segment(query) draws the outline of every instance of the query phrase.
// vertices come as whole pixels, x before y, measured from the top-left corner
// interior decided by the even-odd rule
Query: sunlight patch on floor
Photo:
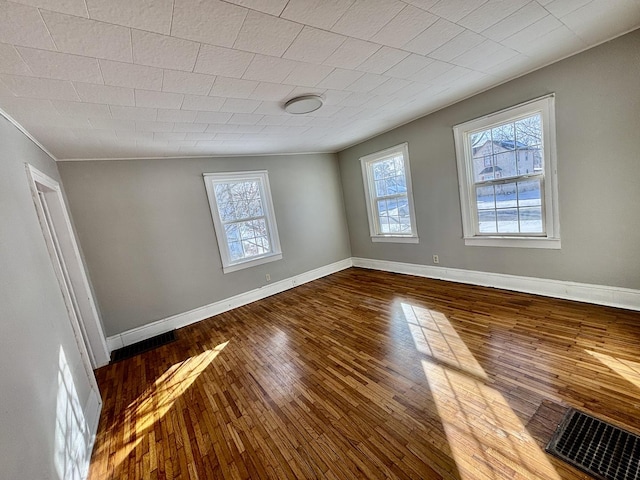
[[[620,376],[638,388],[640,388],[640,363],[628,360],[618,358],[605,354],[589,350],[585,350],[588,354],[592,356],[608,367]]]
[[[427,357],[421,362],[455,461],[462,480],[507,479],[523,479],[560,480],[559,476],[544,453],[529,434],[500,392],[488,385],[488,376],[443,313],[404,303],[402,307],[417,349]]]
[[[124,415],[124,421],[122,427],[125,438],[125,444],[116,452],[115,465],[119,466],[131,452],[143,439],[145,434],[152,429],[154,425],[168,413],[176,401],[184,394],[229,342],[227,341],[210,350],[205,351],[198,355],[176,364],[171,367],[164,373],[133,402],[127,408]]]

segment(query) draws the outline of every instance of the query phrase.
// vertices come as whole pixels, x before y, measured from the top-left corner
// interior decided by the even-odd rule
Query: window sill
[[[403,236],[382,235],[378,236],[371,236],[371,240],[375,243],[379,242],[398,243],[410,243],[415,244],[419,243],[419,238],[414,236]]]
[[[282,259],[282,253],[276,253],[265,256],[259,258],[238,263],[226,266],[223,266],[223,273],[225,274],[248,268],[278,260]]]
[[[516,237],[492,236],[478,237],[465,237],[464,240],[466,246],[479,246],[502,247],[530,248],[547,249],[561,249],[561,241],[559,238],[537,237]]]

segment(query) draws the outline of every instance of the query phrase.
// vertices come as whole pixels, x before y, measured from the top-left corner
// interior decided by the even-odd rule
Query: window
[[[524,247],[531,248],[560,248],[556,169],[554,96],[550,95],[533,101],[455,126],[454,131],[462,211],[465,245]]]
[[[393,242],[418,243],[411,185],[411,179],[409,166],[408,145],[405,143],[388,149],[362,157],[361,161],[365,191],[367,202],[367,210],[371,237],[373,242]]]
[[[255,171],[253,172],[227,173],[205,173],[204,177],[224,272],[226,273],[280,259],[282,258],[269,185],[267,171]]]

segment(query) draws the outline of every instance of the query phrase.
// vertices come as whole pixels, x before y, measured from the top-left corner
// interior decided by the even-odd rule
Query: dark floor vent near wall
[[[547,451],[599,480],[640,480],[640,437],[574,409],[570,409],[558,427],[554,435],[546,448]]]
[[[170,331],[159,335],[119,349],[112,352],[112,363],[133,357],[139,354],[152,350],[156,348],[170,343],[176,340],[175,330]]]

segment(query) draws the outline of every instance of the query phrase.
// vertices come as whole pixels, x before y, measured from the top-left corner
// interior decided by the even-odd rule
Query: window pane
[[[518,216],[518,209],[504,209],[502,210],[497,210],[497,219],[498,233],[516,233],[519,231]]]
[[[231,200],[229,184],[218,184],[214,186],[216,200],[218,204],[230,202]]]
[[[391,177],[386,180],[387,188],[387,194],[390,195],[394,195],[398,193],[399,193],[398,183],[397,182],[397,177],[393,176],[395,177]]]
[[[520,146],[529,146],[542,144],[542,120],[540,114],[536,114],[515,122],[515,139]]]
[[[408,198],[406,197],[399,197],[397,200],[399,231],[401,233],[406,233],[411,231],[411,223],[409,211]]]
[[[542,194],[541,181],[537,179],[522,182],[518,182],[518,206],[542,206]]]
[[[498,208],[517,207],[516,184],[515,182],[513,183],[501,184],[495,186],[496,198],[496,207]]]
[[[496,149],[504,151],[505,150],[515,150],[515,128],[513,123],[509,123],[507,124],[501,125],[492,129],[491,133],[494,144],[494,154]]]
[[[478,224],[480,233],[497,233],[496,218],[496,213],[493,209],[491,210],[478,210]]]
[[[265,254],[270,253],[266,220],[262,219],[254,220],[225,225],[226,234],[232,260],[236,260]]]
[[[493,185],[476,187],[476,202],[478,210],[491,209],[495,209],[495,195],[494,191],[495,187]]]
[[[244,253],[242,247],[241,242],[229,242],[228,245],[229,245],[230,257],[231,261],[235,261],[243,258],[244,257]]]
[[[241,237],[240,236],[239,225],[237,224],[228,224],[224,226],[227,240],[229,243],[234,242],[239,242]]]
[[[219,213],[222,221],[225,222],[234,221],[264,215],[262,205],[259,182],[257,181],[241,181],[216,184],[214,190]]]
[[[511,177],[517,175],[516,151],[503,151],[494,155],[493,162],[495,166],[495,178],[506,178]]]
[[[374,175],[374,180],[380,180],[392,176],[396,176],[395,162],[393,158],[379,161],[372,164]]]
[[[376,179],[375,184],[376,194],[375,192],[376,197],[380,197],[388,195],[387,194],[387,189],[386,180],[377,180]]]
[[[218,203],[218,210],[222,221],[225,222],[237,220],[236,213],[235,203],[228,202],[226,203]]]
[[[390,233],[389,221],[387,216],[380,216],[379,220],[380,228],[380,232],[384,234],[386,234]]]
[[[398,233],[400,230],[400,222],[398,204],[398,200],[396,198],[387,200],[387,211],[389,227],[389,233]]]
[[[377,203],[378,217],[387,216],[387,201],[385,200],[378,200]]]
[[[491,139],[491,130],[486,130],[484,131],[472,134],[470,138],[471,144],[471,150],[473,161],[473,166],[474,178],[475,182],[489,180],[493,179],[494,172],[493,168],[493,149]]]
[[[544,232],[542,220],[542,207],[527,207],[519,209],[520,217],[520,231],[528,233],[542,233]]]
[[[530,155],[531,159],[532,170],[535,174],[543,171],[544,163],[544,151],[542,145],[535,145],[527,147],[526,151]]]
[[[404,167],[404,161],[402,157],[403,156],[398,156],[394,157],[394,164],[396,172],[396,174],[402,176],[403,178],[405,174]]]
[[[385,168],[382,162],[377,162],[372,165],[373,173],[374,180],[378,180],[384,178],[385,174]]]

